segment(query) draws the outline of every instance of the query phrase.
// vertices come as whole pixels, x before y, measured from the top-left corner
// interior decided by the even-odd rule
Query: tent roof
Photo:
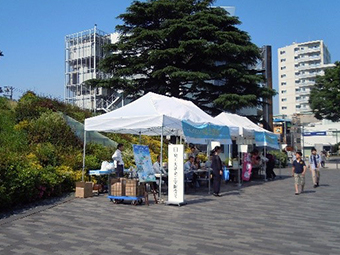
[[[86,131],[97,131],[134,134],[155,135],[160,135],[163,126],[163,135],[183,135],[182,128],[182,119],[196,124],[211,123],[217,125],[225,125],[212,117],[191,102],[173,97],[168,97],[150,92],[127,105],[108,113],[86,119],[84,127]]]
[[[230,123],[238,126],[243,133],[242,136],[245,138],[254,138],[257,146],[263,146],[270,147],[274,149],[279,149],[278,139],[278,135],[263,128],[258,126],[247,118],[236,114],[226,113],[227,112],[223,112],[216,117],[214,117],[227,125]]]
[[[241,134],[245,137],[254,137],[254,131],[260,132],[264,132],[268,133],[273,134],[273,133],[261,127],[260,127],[247,118],[239,115],[230,113],[223,112],[214,118],[227,125],[232,125],[237,126],[240,130]]]

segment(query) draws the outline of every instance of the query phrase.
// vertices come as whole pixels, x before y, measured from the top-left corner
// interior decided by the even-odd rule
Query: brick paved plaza
[[[340,170],[330,169],[322,169],[320,187],[313,189],[309,171],[306,177],[306,193],[295,196],[293,178],[290,177],[290,169],[282,169],[282,178],[271,182],[255,181],[245,184],[240,188],[233,184],[223,185],[223,197],[217,198],[207,194],[206,190],[191,191],[186,195],[187,205],[181,207],[160,205],[155,204],[135,206],[128,204],[114,204],[108,201],[105,195],[84,199],[72,199],[50,206],[39,208],[0,220],[0,254],[151,254],[237,254],[241,255],[262,254],[292,254],[300,255],[329,254],[340,255]]]

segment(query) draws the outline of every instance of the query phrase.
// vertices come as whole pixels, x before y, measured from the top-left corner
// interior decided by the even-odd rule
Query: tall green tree
[[[311,90],[309,103],[311,108],[317,119],[325,118],[334,121],[340,121],[340,62],[336,61],[334,67],[325,70],[325,76],[317,76],[315,84]]]
[[[119,25],[115,28],[121,35],[117,43],[107,46],[108,53],[99,66],[102,71],[112,74],[112,78],[105,80],[91,80],[88,84],[93,86],[106,87],[124,90],[126,94],[136,98],[150,91],[162,94],[174,96],[192,101],[204,110],[212,114],[216,114],[223,110],[229,110],[234,111],[245,106],[256,106],[262,103],[261,98],[269,97],[275,94],[273,90],[265,88],[258,84],[263,81],[263,77],[249,67],[255,65],[260,56],[258,47],[251,42],[250,36],[236,27],[240,24],[239,18],[229,15],[225,9],[212,7],[214,0],[151,0],[144,2],[134,1],[125,13],[117,17],[123,20],[123,25]]]

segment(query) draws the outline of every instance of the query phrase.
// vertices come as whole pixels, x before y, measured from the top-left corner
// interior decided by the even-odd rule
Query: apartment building
[[[97,29],[96,24],[93,28],[65,36],[65,96],[65,102],[79,106],[80,108],[87,109],[94,111],[101,110],[107,111],[108,107],[117,99],[117,93],[107,88],[92,88],[84,84],[86,80],[98,78],[108,78],[108,75],[101,72],[98,68],[99,61],[104,58],[105,54],[103,48],[107,44],[114,43],[118,38],[117,33],[109,34]]]
[[[320,75],[324,75],[324,70],[335,65],[331,63],[331,57],[327,47],[321,39],[316,41],[312,41],[301,43],[294,43],[291,45],[284,47],[278,49],[278,76],[279,85],[278,83],[279,93],[279,111],[280,115],[291,116],[296,113],[298,114],[311,112],[309,104],[309,97],[311,88],[315,84],[316,76]]]

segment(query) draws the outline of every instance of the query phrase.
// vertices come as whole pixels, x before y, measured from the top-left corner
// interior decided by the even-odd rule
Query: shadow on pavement
[[[187,205],[193,204],[197,204],[209,202],[213,200],[214,199],[204,198],[198,198],[200,199],[186,200]],[[211,196],[213,195],[208,195]]]
[[[306,190],[308,191],[304,191],[303,194],[316,193],[316,191],[314,190]]]

